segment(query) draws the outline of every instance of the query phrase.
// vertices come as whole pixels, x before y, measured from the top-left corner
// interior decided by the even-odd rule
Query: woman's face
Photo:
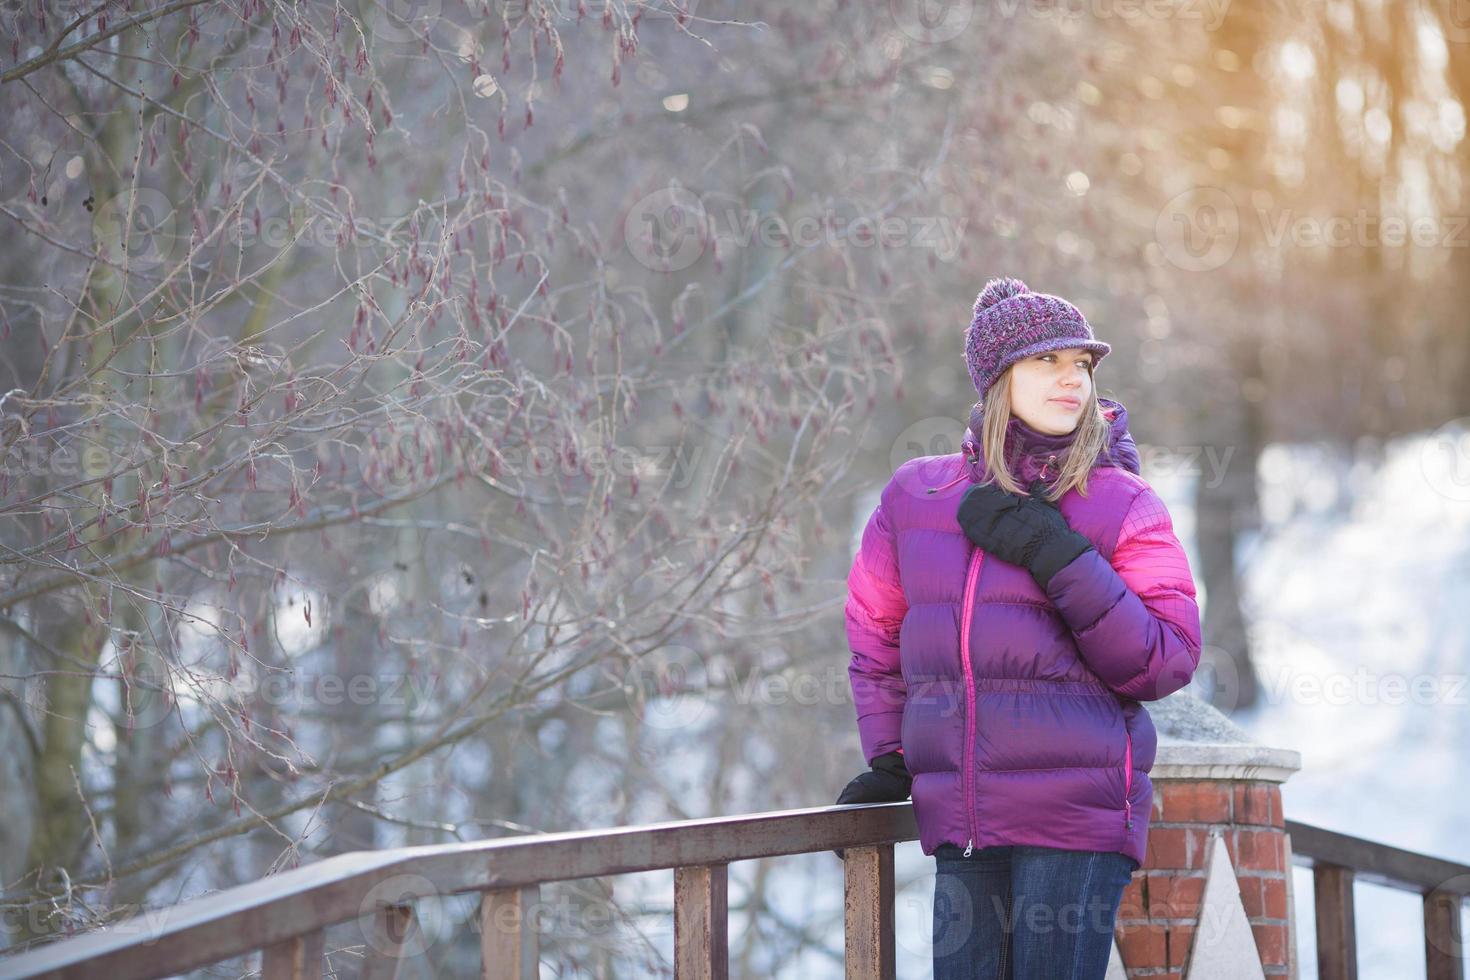
[[[1011,365],[1010,412],[1035,429],[1048,435],[1062,435],[1072,432],[1080,419],[1083,407],[1089,402],[1092,383],[1092,354],[1084,348],[1070,348],[1034,355]]]

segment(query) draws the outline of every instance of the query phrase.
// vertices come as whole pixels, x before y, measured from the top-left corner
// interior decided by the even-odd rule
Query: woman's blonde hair
[[[1081,496],[1087,497],[1087,478],[1099,456],[1110,446],[1111,423],[1103,414],[1098,400],[1096,388],[1092,386],[1082,409],[1073,441],[1059,457],[1060,473],[1046,498],[1054,502],[1075,486]],[[1005,458],[1005,436],[1010,417],[1010,386],[1014,364],[989,387],[983,400],[978,405],[982,411],[981,449],[986,481],[995,483],[1009,492],[1026,496],[1030,489],[1021,487],[1011,473]]]

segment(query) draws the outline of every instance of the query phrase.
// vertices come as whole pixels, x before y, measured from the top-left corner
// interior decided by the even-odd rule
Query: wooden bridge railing
[[[322,977],[326,928],[358,919],[369,939],[361,976],[375,980],[395,979],[415,926],[415,900],[467,893],[479,893],[482,975],[487,980],[525,980],[536,977],[539,952],[533,912],[543,882],[672,869],[674,885],[675,973],[682,980],[723,980],[727,975],[727,865],[734,861],[843,849],[845,853],[845,952],[847,977],[892,980],[895,970],[893,846],[918,838],[910,802],[865,806],[821,807],[608,829],[350,853],[116,923],[111,927],[0,959],[0,977],[106,978],[112,980],[164,977],[261,950],[263,980],[299,980]],[[1357,980],[1352,889],[1354,878],[1423,895],[1427,980],[1463,980],[1464,946],[1458,935],[1462,903],[1470,892],[1470,867],[1288,820],[1294,861],[1314,870],[1319,976],[1326,980]]]
[[[479,892],[482,975],[486,980],[521,980],[538,977],[538,945],[534,917],[541,883],[635,872],[674,870],[675,976],[692,980],[723,980],[727,975],[727,865],[733,861],[844,849],[846,976],[892,980],[895,970],[893,845],[918,838],[911,802],[862,806],[820,807],[607,829],[348,853],[173,906],[137,915],[101,930],[0,959],[0,977],[102,978],[120,980],[166,977],[261,949],[263,980],[299,980],[322,977],[326,928],[359,919],[369,940],[361,976],[380,980],[397,977],[406,938],[413,933],[415,899]]]
[[[1284,827],[1291,840],[1293,861],[1313,868],[1318,976],[1323,980],[1357,980],[1353,885],[1354,879],[1420,894],[1423,905],[1424,945],[1427,980],[1464,980],[1465,938],[1459,934],[1462,903],[1470,892],[1470,866],[1288,820]]]

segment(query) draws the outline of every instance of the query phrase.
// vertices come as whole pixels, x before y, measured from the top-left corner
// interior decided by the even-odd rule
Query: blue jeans
[[[976,849],[965,859],[962,848],[947,843],[936,848],[933,948],[934,980],[1101,980],[1105,976],[1113,939],[1114,924],[1123,891],[1140,864],[1121,852],[1072,851],[1040,846],[1012,845]]]

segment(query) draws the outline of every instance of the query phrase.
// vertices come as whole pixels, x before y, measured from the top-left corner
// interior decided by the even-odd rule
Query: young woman
[[[1156,733],[1142,702],[1162,698],[1190,682],[1200,654],[1200,622],[1191,570],[1162,501],[1142,478],[1124,406],[1095,393],[1092,372],[1109,350],[1071,302],[1031,291],[1017,279],[989,281],[977,299],[964,349],[979,397],[960,453],[909,460],[892,476],[865,528],[848,580],[847,631],[852,656],[849,668],[862,750],[872,769],[850,782],[838,803],[872,803],[912,798],[922,851],[936,858],[933,952],[936,979],[1099,980],[1105,975],[1120,894],[1142,862],[1151,810]]]

